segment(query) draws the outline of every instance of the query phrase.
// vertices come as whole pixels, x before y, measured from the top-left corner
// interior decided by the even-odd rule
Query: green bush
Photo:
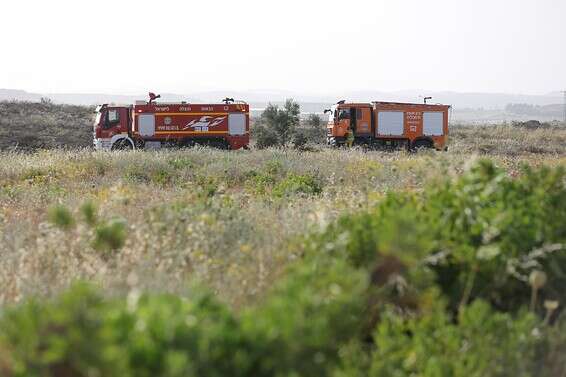
[[[440,285],[449,296],[453,305],[478,297],[484,298],[497,307],[506,310],[516,310],[529,301],[531,292],[527,284],[529,273],[536,269],[542,269],[549,275],[549,282],[544,290],[544,297],[566,302],[566,296],[562,288],[566,282],[566,194],[566,174],[563,168],[552,169],[544,167],[535,171],[525,166],[522,176],[511,178],[487,160],[479,162],[458,180],[428,189],[418,218],[422,222],[428,224],[430,236],[437,243],[432,252],[445,254],[436,266]]]
[[[292,173],[287,173],[278,161],[274,160],[267,163],[264,169],[258,172],[253,170],[247,174],[247,188],[256,194],[265,195],[271,195],[276,198],[281,198],[291,196],[298,194],[313,195],[319,195],[322,191],[322,183],[320,179],[310,174],[305,174],[301,175]]]
[[[320,264],[308,263],[295,266],[277,286],[262,305],[249,309],[239,318],[210,295],[195,288],[188,297],[166,294],[140,294],[133,290],[126,299],[104,298],[93,289],[79,285],[55,300],[32,300],[6,311],[0,318],[0,355],[7,354],[4,364],[0,364],[9,376],[152,376],[263,376],[322,375],[336,364],[341,344],[357,336],[359,320],[364,302],[365,276],[341,261],[329,259]]]
[[[316,144],[326,144],[326,123],[319,114],[309,114],[305,121],[306,127],[304,130],[304,134],[308,142]]]
[[[64,230],[69,230],[75,225],[75,221],[72,214],[67,207],[62,205],[58,205],[53,207],[49,210],[48,217],[49,221],[58,227]]]
[[[284,280],[274,288],[271,294],[260,307],[246,313],[243,320],[246,333],[254,339],[259,350],[257,372],[263,376],[326,376],[338,362],[340,349],[343,344],[357,338],[360,334],[367,287],[367,277],[361,271],[357,271],[340,259],[316,259],[303,264],[295,265]]]
[[[220,304],[208,294],[196,293],[193,297],[183,298],[172,295],[159,295],[132,297],[125,308],[123,304],[107,324],[116,334],[115,342],[120,345],[125,354],[132,376],[160,376],[247,376],[253,363],[254,349],[240,329],[239,323],[226,307]]]
[[[96,250],[105,251],[114,251],[123,247],[127,236],[127,228],[125,220],[120,218],[114,218],[98,225],[95,229],[95,236],[93,242],[93,246]]]
[[[280,198],[286,196],[296,194],[316,195],[322,193],[322,186],[318,179],[311,175],[304,175],[290,174],[273,187],[272,194],[276,197]]]
[[[194,163],[190,157],[174,157],[176,158],[169,159],[168,162],[169,166],[177,170],[180,170],[188,168],[194,168],[195,164]]]
[[[256,148],[263,149],[271,147],[278,146],[279,144],[278,136],[275,130],[266,126],[260,124],[253,127],[252,131],[254,138],[256,142]]]
[[[535,376],[537,364],[536,354],[541,338],[533,332],[537,322],[533,315],[522,313],[516,319],[508,314],[493,312],[488,304],[477,301],[460,312],[457,325],[451,319],[441,307],[420,317],[403,318],[393,311],[386,312],[375,333],[375,342],[377,346],[373,354],[369,376],[391,376],[456,377]]]
[[[110,303],[106,302],[92,289],[82,285],[77,285],[70,291],[52,301],[31,300],[17,307],[3,311],[0,323],[0,349],[7,355],[4,360],[4,376],[23,377],[66,376],[128,376],[128,368],[126,355],[115,339],[112,329],[107,325],[113,312]]]
[[[306,146],[308,142],[308,139],[305,132],[301,131],[297,131],[293,136],[293,147],[297,149],[304,150],[305,150]]]
[[[543,270],[548,276],[548,282],[542,291],[540,303],[546,298],[566,302],[566,296],[562,288],[566,282],[566,175],[563,169],[540,168],[536,171],[525,167],[523,174],[513,179],[488,161],[480,161],[460,178],[430,187],[421,194],[391,194],[375,208],[365,213],[344,216],[322,234],[311,239],[310,250],[324,249],[333,254],[346,254],[356,266],[371,266],[371,261],[379,255],[393,254],[408,263],[430,268],[436,275],[437,284],[447,296],[452,310],[477,298],[485,299],[500,310],[518,310],[529,303],[532,293],[527,279],[532,270]]]
[[[137,184],[144,183],[153,183],[157,185],[164,186],[169,184],[174,180],[176,176],[173,170],[181,167],[184,165],[184,161],[173,160],[169,161],[169,165],[165,165],[161,163],[156,163],[155,165],[145,166],[141,164],[132,164],[127,166],[125,170],[124,177],[127,181]]]
[[[94,203],[90,201],[86,201],[80,208],[80,210],[86,223],[90,226],[93,226],[97,224],[98,218],[97,213],[97,209]]]

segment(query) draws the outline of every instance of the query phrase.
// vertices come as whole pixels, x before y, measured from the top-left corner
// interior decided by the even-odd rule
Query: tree
[[[257,139],[257,147],[262,148],[273,146],[283,146],[289,143],[293,138],[300,120],[300,105],[292,99],[287,99],[282,109],[278,106],[270,103],[261,115],[259,122],[260,124],[256,127],[255,131]]]
[[[318,130],[322,128],[322,118],[317,114],[309,114],[309,115],[306,122],[309,127],[313,129]]]
[[[321,144],[325,144],[326,134],[326,126],[323,122],[322,118],[317,114],[309,114],[306,120],[306,124],[309,129],[310,138],[311,142],[313,142]]]

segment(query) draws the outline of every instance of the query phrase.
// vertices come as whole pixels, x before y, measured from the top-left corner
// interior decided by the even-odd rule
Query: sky
[[[374,0],[322,1],[218,0],[198,1],[92,0],[57,1],[7,0],[2,2],[0,17],[0,87],[46,93],[68,92],[87,93],[133,94],[148,91],[182,93],[212,90],[274,90],[321,94],[371,90],[380,91],[416,90],[540,94],[566,89],[566,0]]]

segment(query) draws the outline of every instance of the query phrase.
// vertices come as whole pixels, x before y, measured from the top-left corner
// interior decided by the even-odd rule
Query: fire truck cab
[[[113,106],[104,104],[96,107],[96,115],[94,125],[94,143],[95,149],[101,150],[120,149],[135,149],[135,141],[130,137],[129,130],[131,108],[124,106]]]

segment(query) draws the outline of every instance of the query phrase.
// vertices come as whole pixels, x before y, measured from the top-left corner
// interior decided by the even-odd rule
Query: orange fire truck
[[[97,107],[94,128],[94,147],[99,150],[131,149],[146,148],[155,149],[172,146],[182,146],[205,145],[228,149],[248,148],[249,142],[249,105],[244,102],[237,102],[230,98],[226,98],[222,103],[208,104],[197,104],[184,102],[178,103],[168,103],[154,102],[161,96],[150,93],[150,101],[136,101],[135,105],[117,106],[105,104]]]
[[[433,148],[440,150],[446,150],[448,130],[448,119],[449,105],[418,104],[410,103],[381,102],[363,103],[348,103],[341,101],[324,112],[330,114],[327,126],[327,141],[329,145],[335,146],[344,145],[351,131],[354,136],[354,144],[365,145],[372,147],[404,147],[408,149]]]

